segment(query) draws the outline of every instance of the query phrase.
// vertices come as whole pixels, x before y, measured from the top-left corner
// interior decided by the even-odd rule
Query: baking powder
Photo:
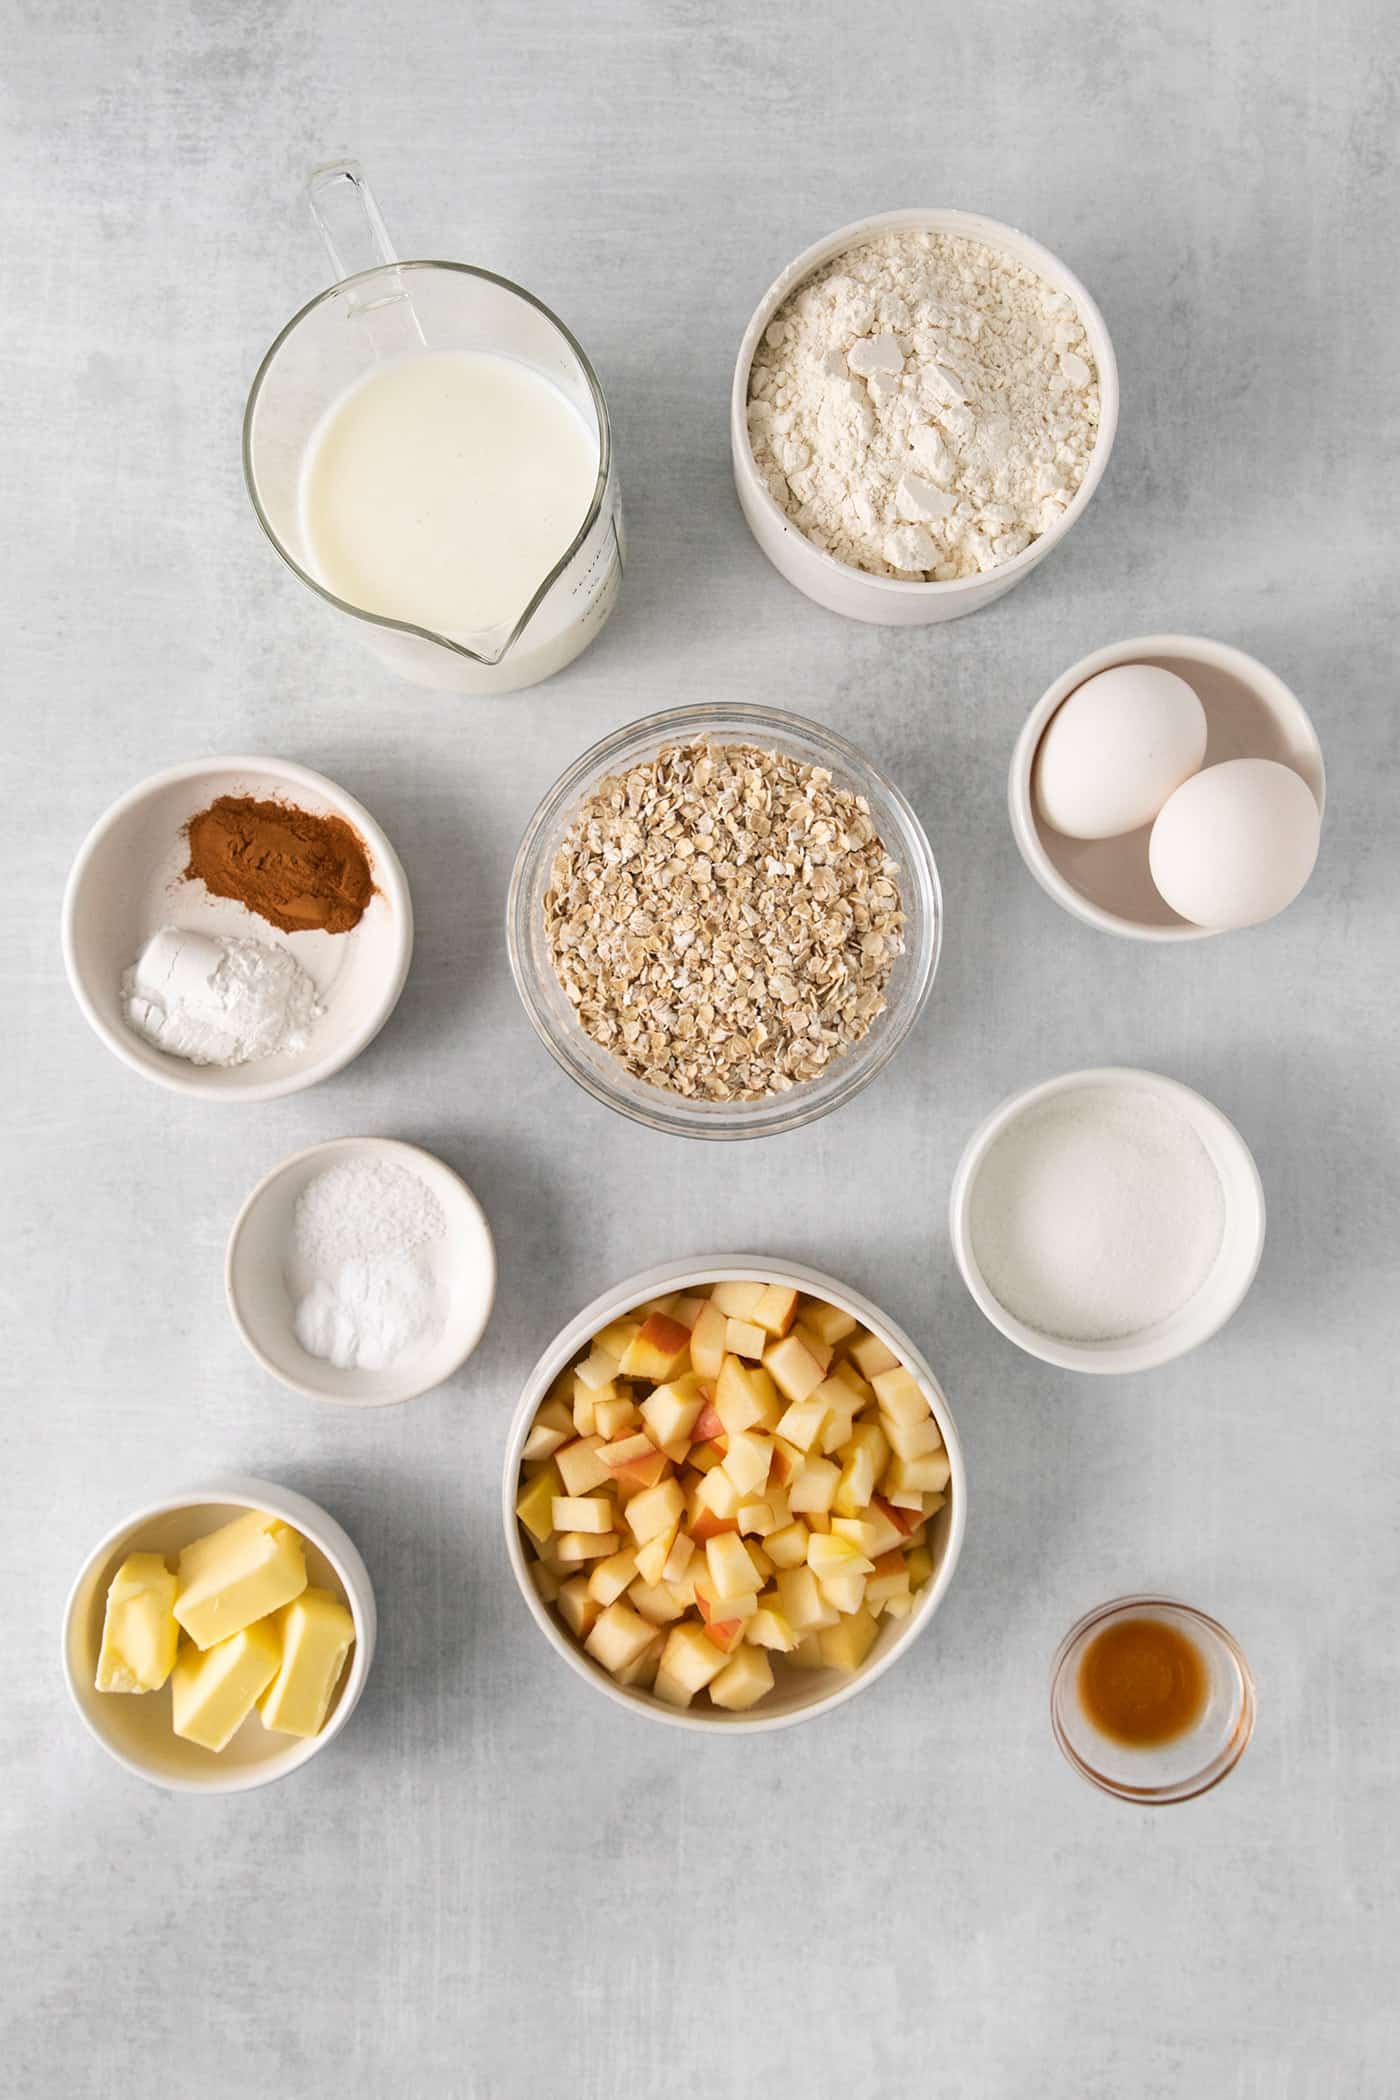
[[[1019,554],[1062,516],[1087,470],[1099,423],[1099,384],[1084,330],[1070,298],[1008,256],[978,242],[933,232],[903,231],[846,251],[797,288],[764,333],[751,372],[748,424],[754,459],[775,499],[814,544],[856,568],[918,580],[946,581],[987,571]]]

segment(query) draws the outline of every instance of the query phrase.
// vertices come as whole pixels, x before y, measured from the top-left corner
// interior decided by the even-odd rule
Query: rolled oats
[[[553,862],[543,910],[556,975],[586,1033],[642,1081],[684,1096],[719,1101],[762,1099],[816,1077],[861,1039],[886,1006],[886,986],[903,945],[904,919],[895,865],[876,831],[866,799],[836,786],[829,772],[777,751],[699,741],[661,749],[655,758],[600,781],[563,837]]]

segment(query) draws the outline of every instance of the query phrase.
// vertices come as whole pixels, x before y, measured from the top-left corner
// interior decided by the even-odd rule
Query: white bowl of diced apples
[[[960,1445],[948,1404],[930,1368],[907,1337],[862,1296],[815,1270],[753,1257],[715,1257],[657,1267],[622,1283],[581,1312],[541,1357],[525,1387],[507,1444],[503,1512],[511,1565],[534,1620],[569,1666],[614,1701],[661,1722],[691,1728],[787,1726],[831,1710],[880,1677],[929,1623],[951,1581],[965,1532],[966,1484]]]

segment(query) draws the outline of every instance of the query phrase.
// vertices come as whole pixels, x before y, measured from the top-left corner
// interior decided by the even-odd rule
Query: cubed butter
[[[290,1525],[254,1510],[193,1543],[180,1553],[174,1617],[200,1650],[206,1650],[289,1603],[307,1587],[303,1541]]]
[[[117,1570],[109,1588],[95,1682],[97,1691],[117,1693],[146,1693],[163,1687],[175,1663],[179,1631],[173,1612],[177,1579],[159,1553],[142,1552],[129,1555]]]
[[[258,1703],[264,1727],[299,1737],[313,1737],[321,1731],[347,1656],[355,1640],[354,1619],[346,1606],[325,1590],[310,1587],[280,1611],[272,1623],[280,1639],[280,1666]]]
[[[186,1644],[178,1656],[171,1676],[173,1729],[176,1734],[216,1752],[224,1750],[278,1670],[282,1649],[275,1624],[257,1622],[203,1651]]]

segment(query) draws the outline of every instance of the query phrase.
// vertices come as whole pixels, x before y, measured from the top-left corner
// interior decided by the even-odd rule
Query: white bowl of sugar
[[[959,1163],[950,1197],[950,1231],[956,1259],[970,1293],[988,1320],[1025,1352],[1061,1368],[1096,1374],[1144,1371],[1179,1357],[1214,1334],[1240,1305],[1257,1271],[1266,1231],[1264,1200],[1257,1166],[1238,1130],[1207,1099],[1177,1081],[1137,1068],[1091,1068],[1061,1075],[1005,1100],[976,1130]]]
[[[232,1228],[226,1258],[226,1294],[235,1326],[252,1355],[279,1382],[306,1396],[361,1407],[398,1404],[428,1391],[454,1374],[473,1352],[485,1329],[494,1299],[496,1268],[492,1235],[482,1207],[463,1180],[439,1159],[414,1145],[386,1138],[344,1138],[314,1146],[285,1160],[253,1189]]]

